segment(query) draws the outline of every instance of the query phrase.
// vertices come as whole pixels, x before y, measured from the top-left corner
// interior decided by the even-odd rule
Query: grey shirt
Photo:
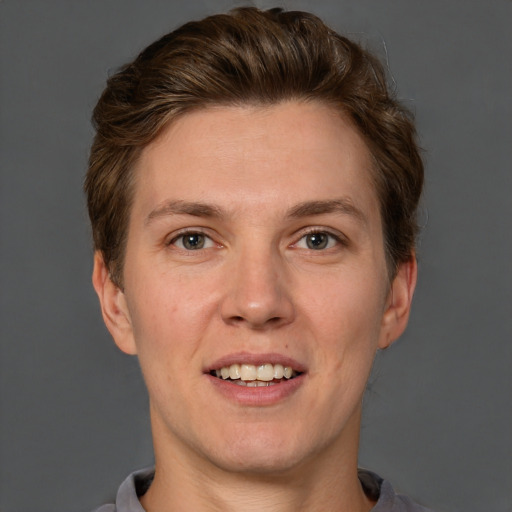
[[[370,471],[359,469],[359,478],[368,497],[377,501],[371,512],[433,512],[428,509],[416,504],[407,497],[399,494],[395,493],[390,483]],[[151,484],[154,474],[154,468],[148,468],[143,470],[133,473],[125,479],[119,488],[117,495],[115,504],[107,504],[98,508],[93,512],[145,512],[138,498],[144,494]]]

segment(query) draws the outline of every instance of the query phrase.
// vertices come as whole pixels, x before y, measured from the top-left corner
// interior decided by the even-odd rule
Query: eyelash
[[[212,238],[205,233],[199,229],[189,229],[181,232],[173,237],[170,241],[165,244],[168,246],[175,246],[180,250],[188,252],[194,252],[194,250],[198,251],[212,247],[215,243]],[[206,243],[210,242],[209,247],[200,247],[196,249],[189,249],[183,246],[184,239],[188,236],[193,236],[198,235],[204,237],[204,242]],[[181,247],[177,245],[177,241],[181,240]]]
[[[313,228],[301,234],[303,235],[291,246],[293,247],[318,252],[331,249],[336,245],[348,246],[347,242],[343,237],[328,230],[319,228]],[[173,245],[182,251],[191,252],[207,249],[212,247],[215,243],[213,239],[205,233],[199,229],[189,229],[191,230],[182,231],[171,239],[166,245],[169,246]],[[314,248],[308,246],[304,247],[298,247],[302,240],[307,240],[307,237],[314,235],[324,235],[328,237],[326,247]],[[202,246],[195,249],[185,247],[184,244],[185,237],[199,235],[204,237],[203,242],[207,247]],[[181,239],[181,247],[176,243]]]
[[[298,245],[302,240],[306,240],[307,237],[313,235],[325,235],[335,243],[330,246],[324,248],[318,249],[314,249],[310,247],[306,247],[303,249],[319,252],[334,248],[334,246],[339,245],[346,247],[348,245],[347,241],[343,237],[328,230],[320,228],[312,228],[302,234],[298,241],[293,244],[294,247],[298,247]],[[327,244],[330,243],[328,239]]]

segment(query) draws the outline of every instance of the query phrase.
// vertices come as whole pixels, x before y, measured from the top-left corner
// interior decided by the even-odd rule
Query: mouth
[[[257,365],[242,362],[236,363],[211,370],[210,375],[217,378],[234,384],[235,385],[247,387],[265,387],[274,386],[283,382],[292,380],[303,373],[290,366],[286,366],[279,364],[266,363]]]

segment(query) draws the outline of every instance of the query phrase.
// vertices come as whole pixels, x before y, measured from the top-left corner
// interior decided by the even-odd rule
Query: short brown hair
[[[321,101],[349,117],[365,139],[374,160],[373,177],[380,203],[388,267],[392,275],[400,263],[410,260],[414,250],[417,231],[416,213],[423,183],[423,165],[416,142],[415,128],[410,113],[398,103],[387,86],[385,72],[377,59],[357,44],[329,29],[318,17],[306,12],[285,12],[279,8],[262,11],[255,8],[238,8],[227,14],[210,16],[200,21],[187,23],[149,46],[133,61],[110,78],[93,114],[96,135],[92,146],[85,186],[95,248],[101,252],[114,282],[121,287],[124,255],[133,190],[133,168],[143,148],[155,139],[168,124],[185,113],[212,105],[270,105],[286,100]]]

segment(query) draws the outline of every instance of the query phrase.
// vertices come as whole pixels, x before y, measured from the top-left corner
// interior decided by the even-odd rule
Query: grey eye
[[[300,239],[296,245],[297,248],[307,249],[311,250],[318,251],[331,248],[335,246],[339,243],[339,239],[336,236],[324,231],[319,231],[317,232],[311,232],[305,235]]]
[[[324,249],[328,246],[329,240],[329,234],[320,232],[318,233],[313,233],[306,235],[306,243],[308,248],[314,250],[319,250]]]
[[[192,232],[183,234],[176,238],[172,243],[180,249],[184,249],[190,251],[198,250],[206,248],[213,246],[212,240],[207,236],[201,233],[196,232]]]
[[[183,245],[186,249],[190,250],[194,250],[203,248],[205,243],[205,239],[204,235],[197,233],[193,234],[190,234],[183,236]]]

